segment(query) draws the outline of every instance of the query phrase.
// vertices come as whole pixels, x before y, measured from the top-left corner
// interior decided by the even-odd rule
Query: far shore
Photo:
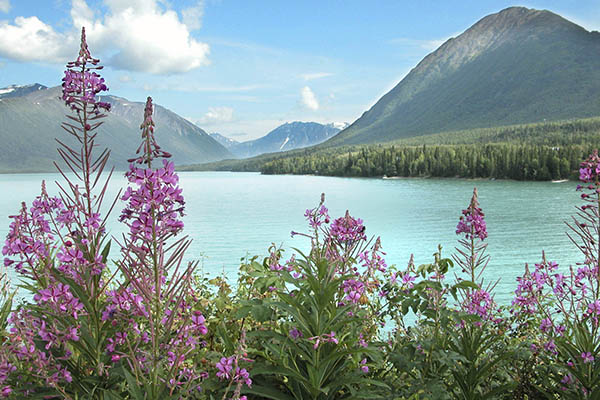
[[[266,175],[299,176],[319,176],[326,177],[349,178],[372,179],[394,180],[423,179],[456,179],[470,181],[505,181],[528,182],[542,182],[563,183],[573,181],[569,179],[549,180],[542,181],[534,180],[519,180],[503,178],[497,178],[481,177],[471,178],[456,176],[451,177],[421,176],[342,176],[311,174],[264,174]],[[46,170],[24,170],[2,171],[0,169],[0,175],[25,175],[54,174],[60,174],[59,170],[54,170],[50,171]],[[215,170],[181,170],[177,168],[176,169],[179,173],[194,172],[219,172],[242,173],[260,173],[260,171],[237,171]],[[119,175],[125,172],[125,169],[114,169],[113,174]],[[111,171],[106,171],[103,173],[107,173]]]

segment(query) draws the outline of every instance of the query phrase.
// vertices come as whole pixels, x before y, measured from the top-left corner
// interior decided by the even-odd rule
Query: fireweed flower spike
[[[105,218],[100,212],[110,173],[103,185],[100,178],[109,157],[109,151],[105,150],[95,157],[95,139],[110,104],[100,101],[97,96],[108,89],[103,79],[96,71],[100,70],[99,60],[92,57],[88,48],[84,29],[82,29],[80,51],[76,60],[68,63],[63,80],[62,98],[72,112],[61,127],[81,145],[75,149],[58,140],[58,151],[63,164],[54,163],[66,183],[57,183],[61,192],[59,197],[50,197],[43,182],[41,192],[28,210],[24,202],[19,214],[12,217],[13,221],[3,249],[5,266],[13,266],[27,282],[27,287],[36,306],[25,305],[12,314],[10,336],[0,351],[0,365],[5,361],[12,365],[21,378],[15,381],[16,387],[11,388],[12,394],[31,395],[32,377],[19,369],[34,366],[46,387],[55,389],[55,394],[70,399],[68,384],[74,380],[83,381],[92,375],[101,375],[104,370],[102,353],[93,343],[102,342],[104,335],[97,313],[102,307],[103,295],[107,282],[104,272],[108,249],[104,227]],[[85,326],[85,341],[81,340],[81,326]]]
[[[191,284],[198,262],[183,263],[184,254],[191,241],[184,237],[172,243],[168,242],[183,230],[184,200],[173,163],[165,159],[171,155],[159,149],[154,136],[153,108],[152,99],[148,97],[141,126],[142,142],[125,175],[130,184],[121,198],[126,204],[119,219],[129,227],[129,234],[123,236],[121,247],[122,259],[116,263],[126,281],[121,287],[108,293],[109,303],[102,314],[102,319],[112,324],[117,332],[109,341],[106,351],[113,361],[129,369],[137,381],[148,382],[149,398],[160,398],[160,393],[167,389],[170,393],[187,393],[197,388],[206,371],[197,370],[200,366],[194,364],[190,358],[193,351],[202,347],[202,337],[208,333],[205,319],[201,312],[193,309],[197,295]],[[222,373],[227,368],[219,363],[216,368]],[[155,166],[157,158],[163,158],[160,166]]]
[[[150,167],[152,159],[159,158],[167,158],[171,157],[171,154],[162,150],[155,140],[154,134],[155,124],[152,118],[153,110],[152,98],[148,96],[144,111],[144,120],[139,128],[142,130],[142,142],[136,151],[138,157],[127,160],[131,163],[146,164]]]
[[[102,111],[110,111],[110,104],[105,102],[98,101],[96,96],[108,89],[100,75],[92,71],[104,68],[98,64],[100,60],[92,57],[88,48],[85,32],[85,28],[82,28],[80,51],[77,60],[68,63],[63,80],[63,93],[62,98],[70,108],[78,113],[90,113],[96,116],[100,115]]]
[[[476,238],[484,240],[487,236],[486,224],[484,218],[484,214],[479,206],[477,189],[474,187],[473,195],[468,208],[462,211],[462,215],[459,220],[456,231],[456,234],[465,233],[467,239]]]
[[[462,248],[457,248],[458,255],[453,257],[457,264],[461,266],[464,273],[468,274],[471,281],[474,283],[479,279],[490,258],[484,254],[487,246],[483,241],[487,238],[486,223],[484,219],[484,214],[479,206],[477,189],[474,188],[472,198],[468,207],[462,211],[456,230],[457,235],[465,235],[458,241]],[[479,269],[479,273],[475,274],[477,269]]]
[[[460,236],[465,235],[459,241],[460,248],[456,248],[457,254],[453,255],[454,261],[462,268],[462,272],[467,274],[468,279],[474,284],[477,285],[477,289],[467,289],[462,294],[463,298],[462,305],[463,310],[470,314],[478,315],[484,320],[492,319],[492,314],[497,308],[493,300],[491,293],[495,284],[489,285],[484,290],[482,275],[489,262],[489,256],[486,255],[487,245],[484,241],[488,236],[486,224],[483,212],[479,205],[477,188],[474,188],[472,197],[468,207],[462,211],[456,230],[456,234]]]

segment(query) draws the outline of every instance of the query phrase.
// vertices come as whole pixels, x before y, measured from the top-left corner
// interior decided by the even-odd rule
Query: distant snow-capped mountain
[[[216,133],[210,133],[209,135],[226,148],[228,149],[240,143],[240,142],[224,136],[220,134],[215,132]]]
[[[316,145],[334,136],[349,124],[345,123],[338,123],[322,124],[314,122],[297,122],[286,123],[276,128],[261,138],[249,141],[234,144],[228,147],[225,145],[234,155],[241,158],[245,158],[254,156],[265,153],[279,152]]]
[[[24,85],[11,85],[4,88],[0,88],[0,99],[4,98],[17,97],[23,96],[36,91],[47,89],[47,87],[41,84],[35,83],[36,84]]]

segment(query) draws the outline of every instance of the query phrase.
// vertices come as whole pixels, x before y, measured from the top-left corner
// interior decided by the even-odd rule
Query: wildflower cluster
[[[592,154],[584,161],[581,163],[579,171],[579,179],[584,183],[589,183],[598,184],[598,179],[600,176],[600,157],[598,154],[598,150],[594,150]]]
[[[375,274],[386,272],[387,265],[383,257],[385,253],[381,250],[381,242],[379,237],[373,240],[367,240],[366,229],[362,220],[352,217],[348,211],[341,217],[332,220],[324,203],[324,195],[322,195],[319,205],[313,209],[307,209],[305,215],[312,230],[311,234],[300,234],[311,238],[312,246],[311,253],[316,257],[323,257],[331,266],[330,279],[342,277],[341,292],[343,298],[339,301],[339,305],[366,303],[368,294],[376,293],[381,285]],[[299,234],[292,231],[293,236]]]
[[[131,165],[126,175],[129,182],[135,184],[137,188],[128,187],[121,199],[128,202],[127,207],[123,210],[119,219],[122,222],[126,222],[130,229],[131,238],[150,240],[153,234],[157,237],[164,237],[170,234],[175,235],[183,229],[183,222],[179,219],[184,213],[184,201],[181,188],[177,186],[178,177],[174,170],[174,164],[163,159],[163,166],[155,170],[148,168],[144,169]]]
[[[247,397],[241,395],[242,388],[245,386],[251,388],[253,383],[250,374],[246,368],[240,368],[242,362],[249,363],[254,362],[247,357],[246,340],[246,332],[242,328],[238,346],[234,355],[227,357],[221,357],[219,361],[216,364],[216,375],[218,379],[225,382],[229,385],[223,398],[227,395],[230,387],[234,386],[232,400],[246,400]]]
[[[126,371],[139,385],[142,381],[148,398],[159,399],[166,395],[199,393],[203,381],[209,378],[209,365],[201,366],[195,362],[197,354],[206,346],[207,322],[199,305],[201,294],[191,286],[197,262],[184,265],[183,256],[190,243],[186,238],[167,244],[168,240],[183,230],[184,201],[173,164],[165,160],[159,168],[152,168],[152,161],[158,157],[170,157],[155,142],[151,98],[147,101],[142,129],[142,144],[126,175],[132,186],[121,197],[127,204],[119,219],[129,227],[129,234],[123,237],[120,260],[116,260],[117,272],[106,269],[110,246],[105,230],[105,217],[100,212],[110,174],[99,191],[95,190],[109,155],[108,149],[94,159],[96,130],[101,125],[102,111],[111,107],[95,97],[108,88],[98,73],[100,61],[90,56],[83,29],[80,52],[76,61],[69,63],[63,81],[63,100],[77,115],[62,127],[78,139],[82,149],[74,150],[60,142],[59,152],[66,166],[80,182],[74,181],[56,164],[67,184],[60,186],[60,197],[50,197],[42,183],[42,192],[28,209],[24,202],[19,213],[13,216],[9,232],[3,249],[4,265],[15,269],[27,282],[24,287],[31,292],[32,303],[24,303],[8,317],[5,302],[0,312],[8,328],[0,333],[4,344],[0,351],[0,392],[2,396],[26,396],[76,398],[83,393],[97,393],[94,398],[105,398],[117,386],[130,393],[138,391],[128,378],[118,386],[115,371]],[[237,377],[246,383],[251,382],[247,370],[239,369]]]
[[[487,236],[486,224],[484,218],[484,214],[478,204],[477,190],[475,188],[472,199],[468,208],[462,211],[462,215],[457,226],[456,231],[457,234],[464,233],[467,239],[477,238],[483,241]]]
[[[99,60],[92,57],[88,48],[85,32],[85,28],[82,28],[80,50],[78,58],[74,61],[68,63],[63,80],[63,93],[62,98],[69,107],[78,113],[83,112],[89,112],[96,116],[100,116],[102,111],[110,111],[110,104],[106,102],[98,101],[97,97],[100,93],[108,90],[104,80],[95,70],[101,70],[103,67],[99,65]]]

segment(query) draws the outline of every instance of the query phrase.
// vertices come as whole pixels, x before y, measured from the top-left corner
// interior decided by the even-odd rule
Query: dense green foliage
[[[600,118],[591,118],[580,120],[555,122],[449,132],[396,141],[391,145],[380,145],[356,147],[323,149],[312,153],[267,161],[261,167],[262,173],[273,174],[282,173],[372,177],[376,176],[435,177],[491,178],[525,180],[547,180],[572,178],[576,172],[581,159],[600,143]]]
[[[262,173],[271,174],[287,173],[296,174],[311,174],[364,177],[383,176],[423,177],[430,176],[438,177],[493,178],[525,180],[540,180],[563,179],[571,177],[578,166],[578,162],[588,150],[587,146],[554,147],[535,145],[491,144],[487,145],[460,145],[389,147],[367,147],[355,152],[340,154],[334,151],[324,152],[308,157],[295,157],[273,161],[265,164],[261,169]]]

